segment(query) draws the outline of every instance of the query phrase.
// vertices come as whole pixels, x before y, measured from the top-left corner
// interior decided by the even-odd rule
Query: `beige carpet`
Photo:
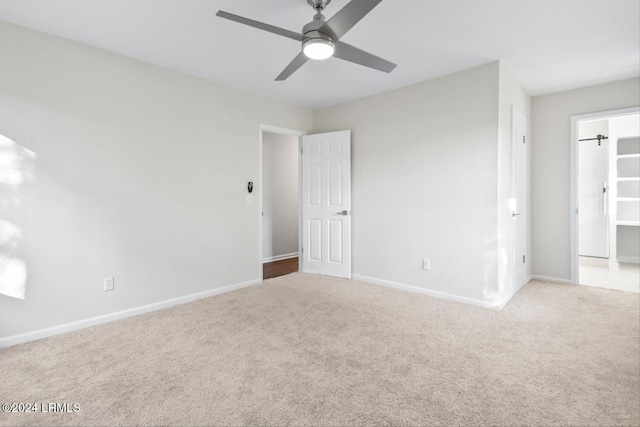
[[[0,425],[530,425],[640,425],[640,324],[638,295],[616,291],[536,282],[527,285],[503,311],[495,311],[359,282],[307,275],[292,274],[248,288],[157,312],[17,346],[0,351],[0,402],[70,403],[79,403],[79,413],[0,414]]]

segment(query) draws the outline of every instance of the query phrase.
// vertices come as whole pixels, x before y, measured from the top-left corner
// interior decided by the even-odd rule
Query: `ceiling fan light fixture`
[[[317,60],[323,60],[329,58],[334,55],[335,49],[335,43],[329,39],[323,38],[311,38],[303,41],[303,51],[306,56],[310,59]]]
[[[327,21],[322,13],[332,0],[307,0],[307,3],[316,11],[312,21],[304,25],[301,32],[296,32],[219,10],[216,16],[301,42],[301,49],[293,59],[275,79],[275,81],[282,81],[287,79],[310,59],[315,60],[323,60],[334,56],[345,61],[388,73],[395,68],[396,64],[390,62],[354,47],[340,41],[341,37],[346,33],[383,0],[351,0]]]

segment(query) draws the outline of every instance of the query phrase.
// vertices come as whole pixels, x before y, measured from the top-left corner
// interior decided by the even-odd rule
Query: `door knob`
[[[523,214],[513,211],[512,213],[512,217],[515,217],[521,215]]]
[[[350,214],[350,211],[346,210],[342,210],[342,211],[336,213],[336,215],[341,215],[346,216]]]

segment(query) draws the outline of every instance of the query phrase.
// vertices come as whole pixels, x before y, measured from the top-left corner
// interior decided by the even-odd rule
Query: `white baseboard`
[[[262,262],[265,263],[283,260],[298,257],[298,251],[294,253],[286,254],[269,257],[265,257]]]
[[[620,256],[620,254],[617,258],[618,263],[619,262],[628,263],[640,264],[640,257],[630,256]]]
[[[489,308],[493,308],[502,309],[511,298],[512,297],[496,303],[487,301],[469,298],[443,292],[426,289],[411,285],[403,284],[386,280],[365,276],[353,274],[352,279],[367,282],[373,284],[385,286],[408,291],[427,295],[438,298],[474,305]]]
[[[571,280],[569,279],[562,279],[553,277],[537,275],[532,275],[530,280],[537,280],[551,282],[566,284],[571,284]]]
[[[31,341],[40,339],[84,328],[130,317],[190,302],[243,288],[261,283],[260,279],[226,286],[198,293],[175,298],[104,315],[77,321],[8,337],[0,338],[0,349]]]

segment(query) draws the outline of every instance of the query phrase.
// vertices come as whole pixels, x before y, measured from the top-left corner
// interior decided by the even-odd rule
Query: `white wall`
[[[0,295],[0,338],[229,285],[258,279],[259,225],[258,201],[248,206],[246,184],[259,178],[258,140],[260,123],[310,131],[313,112],[270,100],[93,48],[0,22],[0,133],[36,153],[33,181],[24,187],[20,215],[0,209],[0,217],[21,227],[22,237],[16,256],[22,257],[27,265],[26,299],[20,300]],[[115,292],[103,292],[103,277],[115,275]]]
[[[352,176],[353,272],[357,275],[395,282],[481,301],[485,299],[485,290],[494,291],[497,285],[497,171],[499,63],[495,62],[480,67],[345,104],[316,111],[314,115],[314,131],[319,132],[347,129],[352,130]],[[431,259],[431,271],[421,270],[422,258]]]
[[[597,120],[593,120],[583,121],[579,122],[578,129],[578,139],[596,138],[598,134],[609,136],[609,119],[599,119]],[[597,144],[598,141],[593,141]]]
[[[298,141],[297,136],[274,133],[264,131],[262,135],[263,139],[263,219],[263,260],[267,262],[276,259],[283,259],[283,256],[298,254],[298,226],[299,200]]]
[[[569,209],[570,197],[570,120],[573,115],[637,106],[640,101],[640,79],[636,78],[536,97],[532,97],[532,194],[531,192],[533,251],[533,275],[570,280],[570,239],[569,235],[570,215]]]

